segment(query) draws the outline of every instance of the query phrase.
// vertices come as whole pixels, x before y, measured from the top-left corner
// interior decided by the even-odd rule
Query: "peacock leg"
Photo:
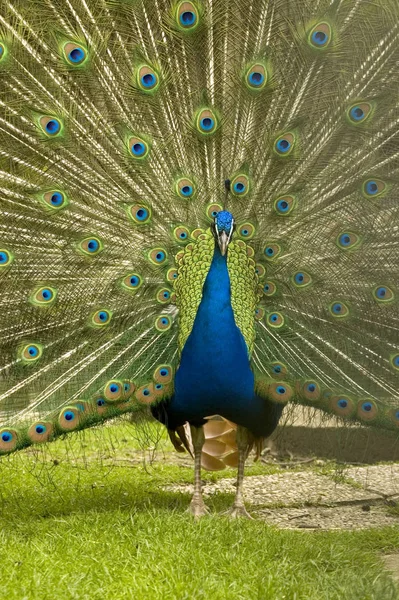
[[[236,438],[239,454],[239,458],[237,476],[237,486],[235,500],[231,509],[227,513],[231,518],[244,517],[249,519],[253,519],[246,510],[244,502],[243,493],[244,471],[246,458],[253,444],[253,438],[250,432],[245,427],[238,426]]]
[[[204,503],[202,495],[201,482],[201,458],[202,450],[205,440],[204,430],[203,432],[203,426],[197,427],[190,425],[191,437],[194,450],[194,493],[190,504],[189,511],[196,519],[209,513],[209,510]]]

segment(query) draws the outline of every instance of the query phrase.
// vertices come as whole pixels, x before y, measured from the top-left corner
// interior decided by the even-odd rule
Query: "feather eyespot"
[[[266,270],[264,266],[262,264],[258,263],[257,263],[255,267],[255,272],[260,280],[261,279],[266,275]]]
[[[133,274],[128,275],[123,278],[122,283],[123,288],[127,290],[132,291],[138,290],[141,286],[143,282],[142,278],[139,274],[135,273],[131,273]]]
[[[294,147],[296,139],[294,134],[291,132],[287,132],[289,133],[284,134],[277,139],[274,144],[274,151],[280,156],[288,156],[292,151]]]
[[[157,72],[153,69],[147,65],[142,65],[137,71],[137,79],[136,77],[137,84],[140,90],[147,93],[154,93],[158,89],[159,85],[159,76]]]
[[[167,253],[165,249],[160,247],[159,248],[155,248],[149,251],[150,252],[146,255],[151,263],[155,265],[159,265],[160,266],[165,264],[167,260]]]
[[[175,185],[175,189],[178,196],[184,199],[189,199],[193,197],[195,190],[194,183],[190,179],[186,178],[182,178],[177,181]]]
[[[143,159],[147,157],[149,153],[149,144],[145,140],[141,138],[136,136],[132,136],[128,141],[128,146],[132,156],[137,159]]]
[[[337,240],[337,244],[340,248],[345,250],[352,249],[360,245],[361,240],[360,236],[355,233],[351,232],[343,232],[338,235]]]
[[[180,243],[184,243],[188,241],[189,241],[190,236],[190,232],[188,228],[184,226],[177,226],[173,231],[173,236],[176,241]]]
[[[215,218],[219,212],[223,211],[223,207],[219,204],[215,203],[213,203],[206,208],[206,216],[213,222]]]
[[[318,400],[320,397],[321,391],[320,387],[318,383],[313,381],[307,381],[303,384],[302,389],[302,394],[305,399],[312,401]]]
[[[370,116],[372,112],[372,104],[365,102],[361,102],[350,106],[347,112],[348,120],[353,124],[357,125],[366,121]]]
[[[178,272],[176,268],[172,268],[168,270],[166,277],[167,281],[172,282],[176,281],[176,280],[178,277]]]
[[[0,452],[10,452],[14,450],[17,446],[18,442],[18,434],[17,430],[9,428],[4,428],[0,430]]]
[[[274,208],[277,214],[284,216],[289,215],[292,211],[295,205],[295,197],[287,195],[283,197],[278,198],[274,203]]]
[[[150,404],[154,401],[155,397],[154,390],[154,386],[152,382],[151,383],[142,385],[141,387],[136,390],[135,395],[135,396],[138,401],[139,402],[143,404]]]
[[[332,37],[332,32],[331,28],[329,24],[325,22],[321,22],[314,26],[310,32],[308,39],[311,46],[316,49],[324,49],[330,44]]]
[[[388,303],[394,300],[395,296],[393,290],[387,286],[379,286],[375,288],[374,287],[373,294],[374,298],[377,302],[382,303]]]
[[[362,420],[367,421],[372,421],[377,417],[378,413],[378,408],[375,402],[371,400],[363,400],[358,403],[357,412],[358,417]]]
[[[13,256],[9,251],[5,249],[1,249],[0,252],[0,268],[9,266],[13,260]]]
[[[275,283],[269,280],[267,281],[266,281],[263,287],[263,292],[265,296],[270,297],[276,294],[277,290],[277,287]]]
[[[197,114],[196,121],[196,126],[199,133],[206,136],[214,133],[218,127],[218,120],[216,116],[212,110],[208,109],[203,109]]]
[[[131,218],[135,224],[140,225],[149,224],[152,215],[151,210],[148,206],[140,204],[132,206],[128,208],[128,214]]]
[[[0,62],[5,58],[6,54],[6,48],[4,44],[5,43],[0,42]]]
[[[32,295],[31,294],[30,300],[34,305],[39,306],[45,306],[53,303],[56,298],[57,294],[57,290],[53,288],[49,287],[41,287],[36,289]]]
[[[158,383],[167,384],[171,382],[173,378],[173,368],[169,365],[159,365],[154,372],[153,377],[154,381]]]
[[[298,288],[304,288],[308,286],[312,283],[312,279],[310,275],[304,271],[297,271],[292,277],[292,281],[294,285]]]
[[[31,425],[28,430],[28,436],[33,443],[40,443],[47,442],[50,438],[53,432],[53,426],[51,422],[36,422]]]
[[[267,70],[263,64],[256,63],[247,70],[245,74],[245,81],[250,90],[254,90],[256,91],[264,89],[268,80],[268,75]]]
[[[30,363],[37,361],[41,357],[43,352],[43,347],[39,344],[35,343],[31,343],[24,346],[21,350],[21,357],[23,362]]]
[[[81,45],[69,42],[64,45],[63,51],[66,59],[69,65],[75,67],[83,65],[87,58],[88,54],[86,49]]]
[[[254,316],[256,321],[259,321],[263,319],[265,314],[265,312],[263,308],[259,307],[258,306],[255,310],[255,314]]]
[[[278,362],[273,362],[275,363],[271,363],[271,375],[274,377],[283,377],[288,374],[288,370],[285,364]]]
[[[394,369],[399,370],[399,354],[394,354],[396,355],[392,355],[390,358],[391,365],[392,365]]]
[[[107,402],[114,402],[118,401],[122,398],[124,391],[124,386],[120,380],[110,380],[105,384],[103,392],[105,398]]]
[[[276,312],[269,313],[267,316],[267,323],[270,327],[275,328],[277,329],[282,327],[285,323],[285,321],[284,316],[280,313],[276,311]]]
[[[344,417],[348,417],[353,416],[355,409],[355,405],[352,399],[348,397],[344,396],[333,396],[330,400],[330,404],[331,408],[336,415]]]
[[[248,222],[249,223],[245,223],[238,227],[237,232],[240,237],[246,240],[250,239],[254,236],[255,232],[255,226],[252,224]]]
[[[347,305],[341,302],[333,302],[329,307],[330,314],[335,317],[338,318],[344,318],[349,316],[350,315],[350,311]]]
[[[170,302],[171,300],[171,291],[167,288],[161,288],[156,294],[156,298],[158,302],[162,304],[166,304]]]
[[[81,420],[82,414],[80,410],[75,407],[70,406],[64,408],[61,412],[58,418],[58,423],[61,429],[69,431],[75,429],[79,426]]]
[[[42,130],[48,137],[55,137],[61,134],[62,130],[62,123],[57,117],[44,116],[39,119],[39,123]]]
[[[103,249],[103,244],[99,238],[93,236],[85,239],[80,242],[78,248],[86,255],[90,256],[94,256],[100,253]]]
[[[161,315],[156,319],[155,323],[155,327],[158,331],[163,332],[169,330],[172,324],[172,322],[171,318],[167,315]]]
[[[270,260],[276,258],[281,252],[281,246],[278,244],[274,243],[270,243],[265,246],[265,247],[263,252],[265,257]]]
[[[363,195],[368,198],[374,197],[378,197],[383,194],[387,190],[387,186],[382,180],[378,179],[369,179],[364,182],[362,187]]]
[[[52,209],[57,210],[64,208],[69,204],[68,200],[65,194],[58,190],[54,190],[44,193],[41,197],[41,199],[44,204]]]
[[[287,403],[291,399],[293,395],[293,391],[290,385],[286,383],[278,382],[274,382],[269,385],[268,394],[269,397],[276,402],[281,403]]]
[[[100,309],[95,312],[91,317],[90,323],[93,327],[100,328],[101,328],[109,324],[111,320],[112,316],[112,312],[105,309]]]
[[[176,15],[177,23],[180,29],[184,31],[193,31],[198,26],[199,20],[199,14],[197,9],[195,5],[191,2],[181,2],[177,7]]]
[[[242,174],[238,175],[232,180],[230,189],[232,194],[237,197],[243,197],[247,195],[249,191],[249,179],[247,175]]]

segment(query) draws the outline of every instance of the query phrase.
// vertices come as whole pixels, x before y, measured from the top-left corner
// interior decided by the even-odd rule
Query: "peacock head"
[[[215,239],[218,244],[220,251],[223,256],[226,254],[227,248],[231,240],[232,235],[235,227],[233,215],[227,211],[219,211],[215,217],[213,227],[213,232]]]

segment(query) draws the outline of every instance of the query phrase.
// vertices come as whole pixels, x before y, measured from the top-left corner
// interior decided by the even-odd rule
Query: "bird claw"
[[[193,498],[187,511],[188,512],[196,519],[209,514],[210,512],[209,508],[206,506],[202,499],[201,500]]]
[[[245,518],[250,520],[254,520],[254,519],[247,511],[244,505],[240,505],[233,505],[232,508],[222,513],[224,515],[229,517],[233,519],[240,518]]]

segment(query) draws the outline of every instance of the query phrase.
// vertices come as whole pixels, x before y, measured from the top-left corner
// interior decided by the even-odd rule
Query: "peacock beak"
[[[220,231],[222,232],[218,232],[218,234],[217,238],[220,251],[223,257],[226,254],[227,248],[230,241],[231,236],[226,233],[225,231]]]

